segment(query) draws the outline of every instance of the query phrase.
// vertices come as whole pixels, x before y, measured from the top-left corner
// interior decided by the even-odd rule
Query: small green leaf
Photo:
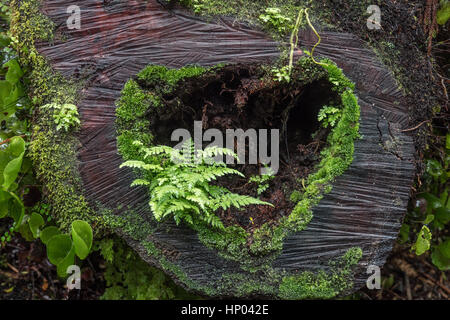
[[[8,163],[4,170],[3,174],[4,178],[3,182],[3,186],[5,189],[9,189],[9,188],[13,183],[17,177],[20,170],[23,158],[23,154],[19,157],[14,159]]]
[[[448,224],[450,221],[450,209],[449,209],[445,207],[441,207],[441,208],[436,209],[435,215],[436,219],[437,220],[444,225]]]
[[[25,223],[22,223],[18,229],[18,231],[21,235],[26,241],[33,241],[35,238],[32,233],[30,229],[29,224]]]
[[[428,224],[432,222],[435,218],[435,216],[431,214],[429,215],[427,215],[425,221],[424,220],[423,224]]]
[[[14,136],[16,137],[12,137],[9,144],[9,151],[13,157],[19,157],[25,150],[25,142],[22,137],[18,136]]]
[[[15,85],[20,79],[23,75],[24,74],[19,64],[16,59],[11,59],[6,63],[2,66],[8,68],[5,78],[10,84]]]
[[[438,178],[445,174],[445,170],[443,169],[441,164],[436,160],[432,159],[428,159],[426,163],[426,169],[427,173],[436,178]]]
[[[81,220],[77,220],[72,223],[72,237],[75,249],[75,252],[80,259],[85,259],[88,255],[92,247],[93,235],[92,229],[88,223]]]
[[[20,137],[12,137],[8,149],[2,152],[7,152],[15,159],[13,159],[7,163],[3,170],[0,169],[3,173],[2,185],[6,191],[10,187],[17,177],[20,171],[25,150],[25,144],[24,140]],[[5,164],[6,160],[6,156],[4,153],[1,158],[1,163]]]
[[[409,238],[410,226],[407,224],[405,223],[401,226],[399,236],[400,237],[399,241],[402,245],[403,244],[407,242],[408,242]]]
[[[7,81],[3,80],[1,80],[0,83],[0,108],[6,107],[5,106],[9,103],[7,103],[13,89],[12,85]]]
[[[15,193],[11,192],[8,193],[11,197],[8,204],[9,214],[10,217],[13,218],[16,224],[17,228],[21,225],[23,218],[25,214],[25,207],[22,201]]]
[[[433,264],[437,267],[442,271],[446,271],[450,270],[450,258],[446,257],[443,253],[440,248],[440,246],[434,248],[431,256]]]
[[[53,237],[48,241],[47,246],[47,254],[50,262],[57,266],[58,275],[62,277],[66,276],[66,271],[69,266],[74,264],[75,258],[75,253],[73,244],[71,238],[67,235],[61,234]]]
[[[8,207],[9,201],[11,197],[8,191],[0,190],[0,218],[4,218],[8,213]]]
[[[442,255],[447,258],[450,259],[450,238],[447,239],[447,240],[442,243],[438,246],[440,251],[441,251]]]
[[[436,20],[439,25],[445,25],[450,17],[450,2],[443,2],[440,7],[436,14]]]
[[[432,236],[430,231],[428,227],[424,225],[418,235],[415,243],[410,250],[415,251],[416,255],[421,255],[430,249],[430,241]]]
[[[28,222],[31,231],[34,237],[34,238],[38,238],[40,234],[40,232],[39,228],[45,223],[44,220],[40,214],[36,213],[32,213],[32,214]]]
[[[53,237],[61,234],[60,230],[56,227],[54,226],[50,226],[46,228],[42,230],[42,232],[40,233],[40,237],[41,241],[45,244],[49,244],[48,243]]]
[[[427,207],[433,210],[442,207],[442,204],[440,199],[432,194],[428,193],[423,193],[418,195],[418,198],[422,198],[426,200],[427,202]]]

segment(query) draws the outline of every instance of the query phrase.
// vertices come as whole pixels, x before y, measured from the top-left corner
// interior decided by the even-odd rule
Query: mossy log
[[[312,210],[312,219],[303,230],[282,236],[281,250],[267,255],[242,255],[243,261],[217,251],[211,239],[184,225],[176,226],[173,222],[156,223],[148,207],[147,190],[130,188],[134,172],[119,167],[123,160],[117,149],[116,116],[116,103],[126,82],[150,63],[178,69],[186,65],[214,66],[220,63],[233,64],[267,63],[276,61],[280,55],[279,44],[267,33],[229,18],[217,18],[207,21],[179,8],[168,9],[155,0],[141,1],[117,1],[83,0],[76,3],[81,9],[81,30],[69,30],[66,25],[68,4],[62,0],[45,0],[39,9],[54,23],[54,39],[36,42],[37,52],[48,61],[52,69],[64,78],[83,84],[74,96],[81,118],[81,129],[72,135],[80,142],[75,147],[75,167],[80,179],[72,179],[79,185],[71,189],[80,194],[90,214],[99,216],[134,248],[145,261],[164,270],[178,283],[191,291],[212,297],[327,298],[348,293],[362,286],[368,277],[366,272],[369,265],[383,265],[397,237],[406,208],[415,170],[413,161],[414,149],[413,138],[404,130],[408,125],[408,105],[392,74],[370,47],[355,35],[341,32],[321,30],[322,43],[316,49],[315,56],[332,60],[355,85],[355,91],[361,111],[359,131],[361,138],[355,141],[352,163],[346,171],[332,182],[332,188]],[[308,27],[300,32],[300,48],[311,48],[318,39]],[[23,6],[34,1],[16,1],[17,11],[22,18],[15,21],[18,26],[26,24],[26,11]],[[75,205],[63,197],[52,197],[54,184],[47,187],[49,198],[61,207]],[[35,145],[41,145],[39,133],[49,129],[40,123],[38,113],[36,123],[41,125],[35,131]],[[49,185],[43,165],[35,156],[41,178]],[[220,245],[227,248],[236,245],[235,239],[228,239]],[[53,92],[42,96],[43,102],[51,100]],[[64,136],[58,143],[68,143]],[[17,28],[25,33],[31,29]]]

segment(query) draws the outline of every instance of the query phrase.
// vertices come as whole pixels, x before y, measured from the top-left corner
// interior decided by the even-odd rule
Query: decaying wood
[[[150,63],[176,67],[192,64],[207,66],[222,62],[233,63],[260,62],[276,59],[279,55],[277,44],[263,33],[224,19],[215,24],[206,22],[177,11],[171,13],[153,0],[131,6],[121,6],[106,8],[103,1],[84,0],[76,2],[82,9],[82,29],[78,31],[66,29],[66,0],[49,0],[44,2],[43,11],[60,27],[57,31],[67,36],[67,40],[40,44],[39,51],[50,60],[53,67],[65,76],[76,78],[79,74],[89,75],[89,83],[83,91],[78,108],[81,115],[82,127],[79,137],[82,145],[78,154],[84,192],[92,206],[100,205],[107,208],[130,205],[145,218],[148,214],[145,189],[138,192],[129,187],[133,178],[130,171],[118,169],[122,160],[116,149],[115,118],[115,102],[126,81]],[[392,75],[369,48],[354,35],[323,31],[321,44],[316,50],[316,55],[333,59],[356,84],[356,91],[361,108],[361,140],[356,141],[354,161],[348,171],[337,179],[332,190],[314,210],[314,218],[306,230],[290,236],[285,240],[282,254],[272,263],[276,270],[318,270],[324,262],[342,254],[348,248],[358,246],[363,249],[364,255],[356,276],[356,286],[364,284],[367,277],[365,266],[383,264],[395,241],[405,212],[414,173],[413,157],[414,149],[412,139],[405,130],[408,126],[407,105]],[[224,272],[242,272],[235,263],[222,259],[213,251],[202,245],[194,231],[183,227],[173,227],[176,232],[157,231],[154,236],[159,245],[177,253],[174,261],[195,283],[202,284],[220,280]],[[299,38],[301,46],[311,47],[317,40],[311,31],[302,31]],[[147,262],[158,264],[137,241],[126,239]]]

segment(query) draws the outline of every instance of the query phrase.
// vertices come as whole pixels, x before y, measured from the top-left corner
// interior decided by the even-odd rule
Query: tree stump
[[[413,162],[414,146],[412,137],[402,130],[408,126],[408,105],[392,74],[367,45],[354,34],[321,30],[322,43],[315,50],[315,56],[332,60],[356,86],[355,91],[361,111],[359,132],[362,137],[355,141],[353,160],[349,168],[332,182],[332,188],[312,210],[314,216],[304,230],[287,234],[283,239],[281,251],[265,256],[246,256],[250,261],[235,261],[202,242],[197,232],[184,225],[177,226],[172,222],[156,223],[148,206],[147,190],[129,188],[134,176],[132,171],[118,168],[123,160],[117,150],[115,117],[116,103],[126,82],[149,64],[178,68],[188,65],[213,66],[219,64],[256,64],[276,61],[280,54],[279,44],[266,33],[225,16],[210,22],[179,8],[169,9],[157,1],[103,1],[83,0],[76,2],[81,10],[81,30],[69,30],[65,22],[68,18],[67,3],[61,0],[44,0],[39,10],[54,23],[54,40],[36,41],[37,51],[47,60],[52,69],[66,79],[82,83],[77,102],[81,120],[81,129],[71,135],[79,141],[74,153],[79,185],[74,188],[86,202],[89,213],[107,217],[122,217],[115,231],[150,264],[162,269],[186,289],[206,296],[223,298],[236,297],[245,298],[258,297],[295,299],[300,298],[327,298],[348,293],[362,286],[369,276],[366,272],[369,265],[382,266],[393,246],[404,216],[415,169]],[[299,33],[300,48],[311,48],[318,39],[309,28]],[[15,5],[22,18],[16,25],[26,24],[26,5],[36,5],[36,1],[16,1]],[[48,188],[49,199],[59,205],[60,198],[51,195],[49,177],[41,176]],[[38,140],[38,133],[49,129],[41,126],[33,137]],[[36,124],[43,115],[38,113]],[[47,95],[42,102],[51,100]],[[296,52],[296,60],[302,53]]]

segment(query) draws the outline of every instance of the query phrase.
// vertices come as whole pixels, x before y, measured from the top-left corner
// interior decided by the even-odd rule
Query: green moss
[[[352,247],[341,258],[330,262],[330,271],[326,272],[322,270],[316,273],[305,271],[295,275],[285,276],[282,280],[279,289],[279,296],[283,299],[328,299],[333,298],[354,286],[351,279],[352,267],[358,263],[362,256],[362,250],[358,247]]]
[[[260,295],[272,296],[276,291],[278,276],[268,275],[264,275],[262,274],[258,277],[250,278],[246,275],[242,274],[227,274],[222,276],[219,287],[219,291],[227,292],[231,293],[233,296],[238,298],[243,297],[248,297],[253,295],[262,296]]]
[[[273,35],[278,38],[285,36],[290,33],[290,28],[281,33],[269,23],[264,23],[259,17],[264,14],[267,8],[276,8],[280,10],[279,14],[290,21],[290,27],[294,26],[299,10],[303,8],[310,7],[313,2],[312,0],[269,0],[265,1],[219,0],[170,0],[173,2],[177,2],[192,10],[197,15],[213,18],[219,16],[232,16],[238,20],[247,23],[260,26]]]
[[[137,75],[137,79],[141,82],[147,87],[162,87],[159,89],[163,92],[170,92],[180,80],[187,78],[192,77],[198,76],[206,72],[207,69],[199,66],[186,66],[180,69],[170,69],[164,66],[158,65],[150,65],[145,68]]]
[[[133,141],[140,141],[145,145],[150,145],[153,139],[152,135],[148,130],[150,123],[146,116],[150,110],[163,107],[160,99],[158,95],[170,93],[179,81],[183,79],[201,75],[209,70],[206,68],[195,66],[187,66],[180,69],[170,69],[164,66],[154,65],[149,65],[137,74],[136,79],[129,80],[125,85],[121,93],[121,97],[117,103],[116,116],[118,150],[125,160],[135,159],[139,159],[141,155],[137,146],[133,145]],[[153,88],[152,91],[142,89],[142,86],[148,88]]]
[[[37,175],[43,183],[45,192],[52,206],[52,215],[63,230],[69,230],[72,221],[80,219],[90,222],[97,234],[103,229],[100,219],[92,211],[82,194],[80,179],[76,161],[76,154],[79,142],[72,134],[56,131],[54,121],[49,112],[44,109],[38,111],[33,130],[33,138],[29,148],[29,155],[33,162]],[[52,69],[47,61],[40,55],[35,47],[36,41],[41,40],[49,41],[53,39],[54,22],[40,12],[40,1],[36,0],[17,1],[13,0],[11,4],[12,11],[11,32],[16,40],[14,44],[18,53],[21,64],[29,69],[31,82],[29,89],[29,93],[35,105],[43,105],[47,103],[68,104],[76,104],[83,82],[66,79]]]
[[[135,241],[141,241],[144,239],[146,239],[152,235],[155,229],[154,225],[146,220],[137,213],[131,208],[122,209],[118,209],[120,215],[115,214],[110,210],[104,209],[106,208],[102,208],[98,211],[102,218],[102,221],[109,227],[114,230],[119,230]]]
[[[37,175],[45,184],[45,192],[52,205],[52,213],[59,226],[64,230],[69,230],[71,224],[73,220],[80,219],[87,221],[95,225],[98,220],[96,217],[90,214],[90,209],[84,198],[80,195],[82,191],[77,188],[79,184],[77,169],[71,159],[76,159],[76,149],[65,147],[64,142],[73,143],[73,139],[69,136],[64,136],[51,130],[45,131],[38,131],[35,127],[34,138],[29,149],[29,156],[35,163],[39,163],[37,170]],[[56,139],[61,143],[55,143]]]
[[[289,199],[291,202],[298,203],[300,200],[302,195],[301,194],[298,190],[295,190],[290,194]]]

